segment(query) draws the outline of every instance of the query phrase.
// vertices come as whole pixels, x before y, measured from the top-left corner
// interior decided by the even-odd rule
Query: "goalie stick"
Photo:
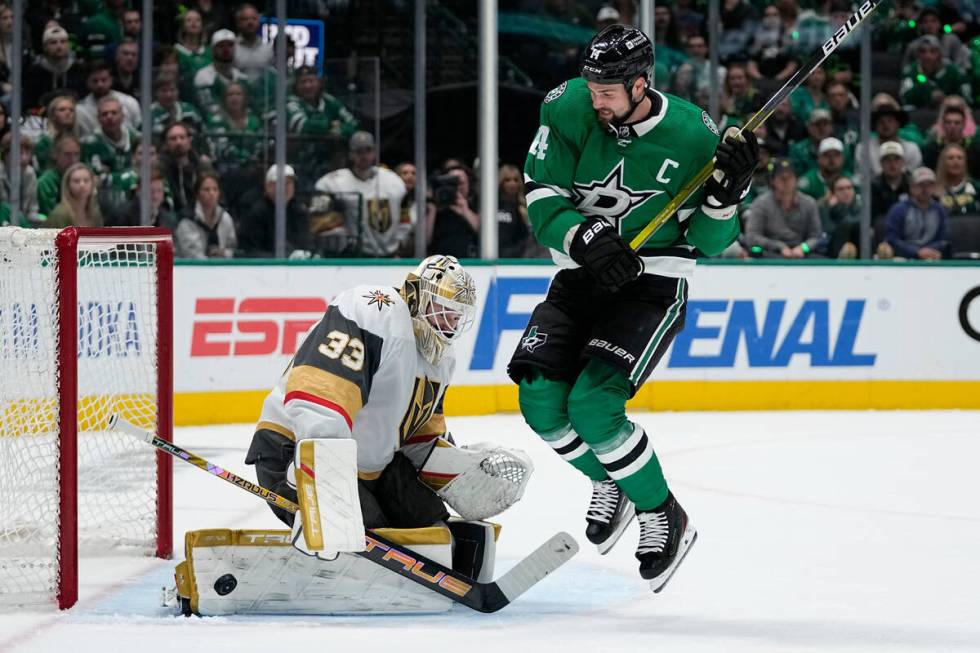
[[[821,50],[813,55],[769,100],[766,104],[749,119],[739,132],[752,131],[767,120],[776,108],[789,94],[803,83],[837,48],[884,0],[865,0],[858,8],[830,38],[822,44]],[[698,173],[630,242],[630,247],[635,251],[640,249],[652,236],[707,180],[714,171],[714,161],[710,160]]]
[[[559,532],[543,544],[494,582],[481,583],[427,558],[368,529],[365,533],[366,550],[356,554],[397,574],[474,610],[485,613],[495,612],[505,607],[576,554],[579,550],[576,541],[567,533]],[[243,489],[289,512],[296,513],[299,508],[298,504],[204,459],[183,448],[133,424],[114,413],[109,420],[109,429],[119,431],[141,440],[158,449]]]

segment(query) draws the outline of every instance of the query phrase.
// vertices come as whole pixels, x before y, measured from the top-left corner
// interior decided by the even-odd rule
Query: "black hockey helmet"
[[[651,83],[654,63],[654,48],[649,38],[640,30],[615,23],[605,28],[595,35],[585,48],[581,69],[581,76],[587,80],[602,84],[623,83],[628,90],[640,75],[644,75],[647,81]]]

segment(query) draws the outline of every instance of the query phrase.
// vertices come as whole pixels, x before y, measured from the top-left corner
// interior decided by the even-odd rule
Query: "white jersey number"
[[[550,131],[550,127],[541,125],[538,129],[530,147],[529,153],[536,156],[537,159],[542,160],[545,158],[548,145],[547,141]]]
[[[327,336],[327,342],[318,346],[318,351],[325,356],[332,359],[340,359],[343,365],[354,371],[359,371],[363,368],[364,352],[364,344],[357,338],[352,338],[347,334],[333,329]]]

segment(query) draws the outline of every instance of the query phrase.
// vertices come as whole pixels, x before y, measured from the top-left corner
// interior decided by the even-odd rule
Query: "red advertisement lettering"
[[[246,297],[236,302],[236,298],[198,298],[195,305],[195,320],[192,328],[191,347],[191,357],[200,357],[291,355],[295,353],[301,338],[317,321],[327,308],[327,300],[319,297]]]

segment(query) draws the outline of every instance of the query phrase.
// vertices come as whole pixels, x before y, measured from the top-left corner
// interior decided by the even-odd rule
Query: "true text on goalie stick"
[[[495,582],[481,583],[416,553],[374,532],[365,531],[366,549],[356,554],[469,608],[486,613],[496,612],[506,606],[577,553],[578,545],[569,534],[561,532],[553,536]],[[299,511],[299,505],[259,485],[255,484],[137,426],[114,414],[109,418],[109,429],[121,431],[251,493],[291,513]]]
[[[809,77],[826,59],[884,0],[866,0],[822,46],[820,52],[815,53],[808,62],[793,75],[787,81],[770,99],[763,107],[752,116],[740,130],[740,133],[753,130],[766,121],[774,111],[776,107]],[[714,171],[714,160],[708,162],[688,184],[682,188],[640,232],[630,241],[630,247],[635,251],[640,249],[652,236],[708,179]]]

